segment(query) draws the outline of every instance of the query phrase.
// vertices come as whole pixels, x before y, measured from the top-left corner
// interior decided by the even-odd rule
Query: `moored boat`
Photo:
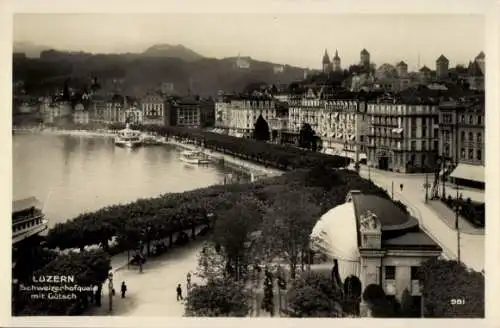
[[[211,162],[208,156],[200,150],[192,150],[188,151],[183,151],[181,154],[180,159],[184,162],[190,164],[208,164]]]
[[[127,122],[125,129],[122,130],[118,132],[118,134],[115,138],[115,145],[118,146],[130,148],[137,147],[141,145],[142,143],[142,133],[139,131],[131,129],[128,123]]]

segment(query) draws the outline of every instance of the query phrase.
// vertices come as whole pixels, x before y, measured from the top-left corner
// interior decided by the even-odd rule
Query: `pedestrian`
[[[182,300],[183,300],[182,293],[181,283],[180,285],[179,283],[176,290],[177,294],[177,301]]]
[[[403,184],[400,184],[400,189],[402,193],[403,190]]]
[[[127,287],[124,281],[123,281],[121,285],[121,297],[124,298],[125,298],[126,290],[127,292]]]

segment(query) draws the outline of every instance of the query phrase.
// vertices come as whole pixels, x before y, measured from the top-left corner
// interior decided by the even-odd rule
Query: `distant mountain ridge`
[[[180,44],[176,45],[164,44],[156,44],[143,51],[142,55],[154,57],[163,57],[178,58],[183,60],[187,62],[191,62],[203,59],[203,56],[188,48]]]
[[[118,92],[133,96],[140,96],[152,89],[159,89],[163,83],[172,83],[176,93],[181,95],[189,93],[204,96],[215,96],[220,90],[228,92],[240,92],[249,84],[254,83],[277,84],[287,84],[304,78],[304,68],[255,60],[248,57],[238,57],[247,61],[243,66],[237,57],[226,58],[220,59],[206,58],[183,46],[156,45],[149,48],[143,53],[105,54],[95,54],[83,52],[47,50],[42,52],[40,58],[31,58],[13,57],[13,81],[23,81],[27,93],[46,93],[62,87],[65,81],[69,79],[71,87],[79,89],[87,86],[91,77],[97,77],[107,92]],[[279,66],[279,70],[274,69]]]

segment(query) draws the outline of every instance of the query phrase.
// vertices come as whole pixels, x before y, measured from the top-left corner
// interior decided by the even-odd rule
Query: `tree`
[[[334,286],[329,278],[313,272],[310,272],[294,281],[288,293],[288,306],[293,317],[342,317],[342,312],[341,302],[342,296],[342,292]]]
[[[218,251],[220,251],[220,247],[214,243],[206,242],[198,256],[198,264],[197,275],[202,278],[209,282],[227,278],[226,267],[226,260]]]
[[[369,284],[365,289],[362,295],[362,299],[367,303],[373,317],[394,317],[395,315],[393,306],[388,302],[386,295],[384,291],[380,285],[374,284]]]
[[[275,306],[274,301],[274,284],[273,277],[272,273],[267,270],[265,271],[264,292],[264,298],[261,305],[263,310],[270,313],[272,317],[273,315],[274,317],[274,310]]]
[[[280,257],[285,259],[289,262],[291,275],[292,279],[295,278],[297,264],[301,254],[308,252],[309,237],[310,233],[320,214],[320,209],[311,198],[309,193],[305,190],[297,191],[293,190],[282,193],[268,209],[265,214],[262,228],[263,234],[263,242],[261,246],[266,249],[264,253],[268,254],[270,261],[275,257]]]
[[[452,261],[436,259],[432,259],[422,264],[420,268],[420,272],[422,276],[423,288],[422,295],[424,299],[424,317],[479,318],[484,317],[484,304],[485,292],[484,277],[481,273],[468,269],[463,264],[456,261]],[[451,303],[454,299],[464,303],[459,305]]]
[[[304,123],[301,128],[299,134],[299,147],[311,150],[315,147],[315,132],[312,128],[310,124],[306,123]]]
[[[231,208],[221,211],[218,215],[217,224],[214,230],[213,240],[221,246],[222,254],[226,257],[227,265],[230,274],[238,281],[242,272],[249,260],[246,245],[251,233],[255,231],[260,225],[263,212],[261,202],[254,197],[244,196],[239,199],[233,204]]]
[[[262,116],[263,115],[259,115],[254,126],[253,138],[256,140],[261,141],[269,141],[270,137],[270,131],[269,126],[267,122]]]
[[[343,309],[344,313],[350,314],[352,315],[359,316],[359,307],[361,299],[362,289],[362,285],[360,280],[355,276],[351,275],[346,278],[343,284]]]
[[[208,281],[207,285],[199,286],[194,285],[189,292],[186,303],[185,308],[186,315],[192,317],[245,317],[250,310],[249,297],[245,291],[243,285],[232,280],[219,280]]]

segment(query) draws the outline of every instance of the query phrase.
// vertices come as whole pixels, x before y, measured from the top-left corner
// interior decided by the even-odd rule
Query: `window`
[[[469,132],[468,136],[468,140],[471,142],[473,142],[474,139],[473,134],[472,132]]]
[[[465,123],[465,115],[461,115],[461,120],[460,121],[461,123]]]
[[[427,129],[428,128],[424,127],[422,129],[422,137],[424,137],[425,138],[427,134]]]
[[[474,158],[473,149],[469,149],[468,152],[468,158],[469,160],[473,160]]]
[[[414,151],[416,150],[416,141],[411,141],[411,150]]]
[[[465,133],[463,130],[461,133],[461,140],[462,142],[465,141]]]
[[[478,115],[477,120],[478,125],[482,125],[482,116],[480,115]]]
[[[415,266],[412,266],[411,269],[411,280],[420,280],[419,277],[419,267]]]
[[[465,159],[465,155],[466,153],[465,148],[461,148],[460,155],[461,159]]]
[[[473,115],[469,115],[469,124],[472,125],[474,124],[474,120]]]
[[[476,159],[479,161],[483,160],[482,159],[482,150],[478,149],[476,152]]]
[[[395,266],[385,266],[385,280],[395,280]]]
[[[476,139],[478,143],[482,143],[482,133],[480,132],[478,132],[476,136]]]

